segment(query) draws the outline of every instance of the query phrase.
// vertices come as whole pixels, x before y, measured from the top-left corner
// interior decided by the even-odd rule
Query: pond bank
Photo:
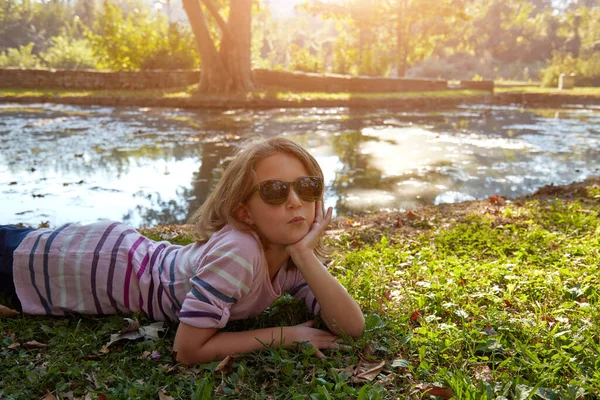
[[[25,91],[2,89],[0,93],[0,103],[52,103],[76,105],[156,107],[191,109],[241,109],[312,108],[347,107],[354,108],[373,108],[407,110],[422,110],[454,108],[462,104],[478,104],[509,105],[513,104],[545,106],[558,106],[566,104],[600,105],[600,93],[543,93],[512,91],[491,94],[485,91],[463,90],[435,92],[387,93],[382,94],[320,93],[281,93],[259,92],[244,96],[225,97],[221,96],[203,96],[191,94],[187,89],[167,92],[155,91],[40,91],[31,90]]]
[[[501,218],[502,210],[509,205],[520,207],[529,201],[536,200],[543,204],[558,200],[568,203],[578,201],[585,207],[589,205],[597,209],[600,202],[600,176],[595,176],[580,182],[576,182],[566,185],[550,185],[542,187],[534,193],[513,199],[509,199],[498,196],[492,196],[487,199],[437,205],[430,205],[405,212],[370,212],[334,218],[325,234],[330,237],[338,236],[343,233],[360,239],[361,244],[377,243],[382,237],[401,236],[407,238],[418,235],[432,228],[432,221],[436,221],[434,225],[447,227],[466,222],[469,215],[488,215]],[[141,229],[142,232],[157,239],[172,240],[179,242],[189,242],[192,236],[193,227],[189,225],[166,225]]]

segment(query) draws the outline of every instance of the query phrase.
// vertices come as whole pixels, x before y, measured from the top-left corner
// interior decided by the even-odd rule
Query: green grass
[[[517,86],[513,87],[496,87],[494,91],[496,93],[515,92],[524,93],[547,94],[557,94],[578,96],[579,95],[589,95],[600,96],[600,87],[576,87],[572,89],[566,90],[559,90],[556,88],[545,88],[537,86],[522,86],[520,87]]]
[[[293,92],[282,90],[269,90],[252,92],[242,97],[234,96],[235,99],[256,100],[273,99],[288,102],[295,102],[324,100],[345,102],[357,99],[366,100],[391,99],[428,98],[439,98],[480,96],[490,94],[484,91],[470,90],[453,90],[418,92],[384,93],[336,93],[302,92]],[[0,89],[0,96],[21,97],[55,97],[60,98],[83,97],[130,97],[134,98],[147,97],[182,99],[208,99],[217,98],[221,96],[201,95],[193,93],[197,85],[192,85],[188,87],[169,90],[48,90],[16,89]]]
[[[0,398],[29,399],[42,397],[47,390],[60,397],[71,391],[77,397],[107,395],[109,399],[155,398],[160,390],[176,399],[235,398],[330,399],[428,398],[419,389],[419,383],[450,387],[456,399],[594,399],[600,391],[600,342],[598,337],[600,288],[600,188],[591,185],[574,197],[552,200],[539,199],[500,206],[489,204],[472,208],[470,213],[459,213],[460,205],[452,206],[444,213],[436,212],[419,221],[400,215],[402,228],[394,228],[394,219],[381,214],[379,223],[361,225],[327,237],[334,251],[329,267],[360,304],[368,320],[364,338],[349,342],[351,350],[329,352],[326,361],[313,358],[313,350],[301,345],[285,350],[268,349],[236,358],[226,373],[214,372],[217,362],[188,369],[173,363],[169,352],[177,326],[169,325],[165,336],[156,342],[128,342],[115,345],[107,355],[100,352],[103,344],[124,325],[121,317],[96,318],[86,317],[58,318],[22,317],[0,320]],[[230,330],[299,323],[308,316],[301,305],[285,298],[255,320],[237,323]],[[350,376],[360,356],[387,362],[373,382],[353,383]],[[24,343],[32,339],[48,345],[48,349],[7,349],[14,342]],[[145,351],[159,351],[160,359],[140,358]]]

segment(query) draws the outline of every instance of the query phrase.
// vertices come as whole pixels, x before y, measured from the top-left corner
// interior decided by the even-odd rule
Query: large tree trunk
[[[226,65],[230,65],[230,72],[234,82],[233,86],[237,91],[246,92],[254,89],[254,85],[251,67],[251,14],[252,0],[231,0],[232,5],[228,21],[228,25],[231,31],[231,35],[224,36],[221,48],[221,58]],[[236,7],[232,7],[235,2]]]
[[[207,93],[227,93],[232,84],[231,79],[228,75],[227,71],[222,63],[217,50],[211,38],[204,13],[199,0],[181,0],[190,22],[200,54],[202,65],[202,72],[200,80],[199,91]]]
[[[202,71],[199,88],[199,92],[225,94],[233,92],[246,92],[254,88],[250,63],[251,13],[251,0],[230,0],[230,10],[229,23],[225,23],[212,0],[182,0],[184,7],[189,19],[200,53],[202,64]],[[221,46],[219,52],[210,35],[205,15],[202,9],[201,2],[205,4],[208,10],[216,20],[222,32]]]

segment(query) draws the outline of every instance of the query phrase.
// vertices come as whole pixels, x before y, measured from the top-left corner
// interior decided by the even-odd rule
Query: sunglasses
[[[258,191],[262,200],[266,203],[272,205],[278,205],[284,203],[288,197],[292,186],[301,200],[308,202],[313,202],[319,200],[323,192],[323,179],[319,177],[308,176],[299,178],[294,181],[268,180],[261,182],[254,186],[248,195],[247,200],[254,192]]]

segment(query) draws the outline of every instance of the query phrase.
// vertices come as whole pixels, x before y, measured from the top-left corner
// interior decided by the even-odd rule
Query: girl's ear
[[[235,212],[235,216],[238,221],[246,224],[250,226],[252,226],[254,223],[251,217],[247,206],[243,203],[239,203],[237,207]]]

